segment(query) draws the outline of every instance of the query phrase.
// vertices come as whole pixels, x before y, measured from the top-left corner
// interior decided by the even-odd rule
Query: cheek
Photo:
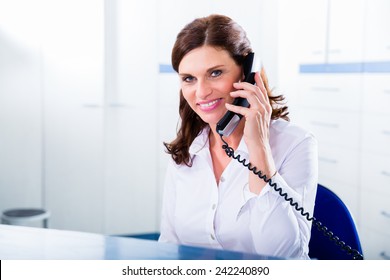
[[[225,93],[225,94],[224,98],[225,97],[227,101],[232,100],[233,100],[233,99],[230,94],[232,92],[237,90],[232,86],[233,82],[232,83],[228,82],[230,83],[225,83],[224,85],[220,87],[219,91]]]
[[[190,106],[193,110],[195,106],[195,95],[193,91],[189,88],[182,88],[181,90],[184,98]]]

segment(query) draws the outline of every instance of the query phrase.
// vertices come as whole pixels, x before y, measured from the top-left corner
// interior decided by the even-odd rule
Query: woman
[[[181,81],[180,102],[179,108],[181,123],[175,141],[165,144],[167,151],[171,156],[167,172],[164,191],[160,241],[187,245],[217,248],[289,258],[308,258],[308,243],[310,239],[311,224],[263,180],[251,172],[237,161],[227,156],[222,146],[223,142],[216,130],[216,124],[228,110],[242,115],[243,117],[233,133],[224,139],[234,150],[274,182],[286,192],[307,211],[312,214],[315,200],[317,181],[317,143],[311,134],[288,122],[287,107],[280,104],[284,100],[284,96],[272,96],[264,72],[256,73],[255,78],[256,85],[240,82],[244,79],[242,66],[245,56],[252,51],[244,30],[228,17],[220,15],[212,15],[208,17],[196,19],[183,28],[178,35],[172,51],[172,64]],[[246,98],[250,104],[249,108],[230,105],[235,97]]]

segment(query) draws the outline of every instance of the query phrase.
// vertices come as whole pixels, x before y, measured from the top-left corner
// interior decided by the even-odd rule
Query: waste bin
[[[50,216],[50,212],[44,209],[34,208],[22,208],[18,209],[10,209],[3,211],[1,218],[1,222],[4,224],[29,226],[34,222],[40,222],[44,228],[48,228],[48,221]]]

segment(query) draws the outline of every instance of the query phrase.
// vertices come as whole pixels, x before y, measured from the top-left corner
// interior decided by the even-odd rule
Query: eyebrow
[[[206,70],[207,73],[209,73],[219,68],[227,66],[222,64],[220,65],[216,65]],[[193,75],[185,73],[179,73],[180,76],[193,76]]]

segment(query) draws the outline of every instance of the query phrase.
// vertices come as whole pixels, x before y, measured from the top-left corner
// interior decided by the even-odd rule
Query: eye
[[[186,76],[182,77],[182,79],[183,82],[189,83],[193,82],[195,78],[192,76]]]
[[[222,71],[220,70],[213,70],[211,73],[211,77],[217,77],[221,75],[222,73]]]

